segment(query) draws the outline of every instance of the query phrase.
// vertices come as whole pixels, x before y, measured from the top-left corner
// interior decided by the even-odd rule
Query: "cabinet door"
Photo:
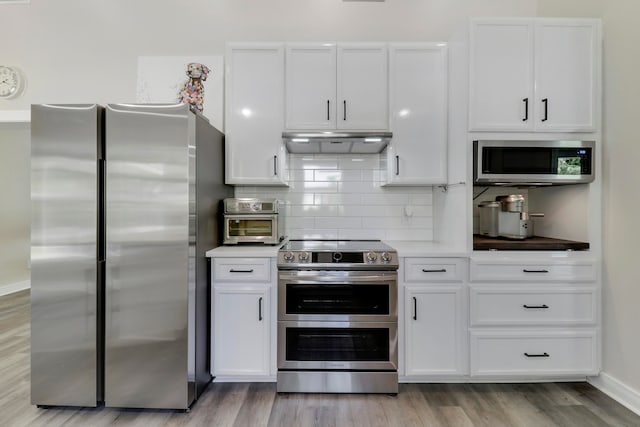
[[[286,49],[286,126],[290,129],[333,129],[336,125],[336,47],[332,44],[322,44],[320,45],[288,45]]]
[[[463,339],[464,335],[462,313],[462,287],[458,285],[438,286],[407,287],[405,293],[405,327],[406,375],[459,375],[464,373],[463,362]]]
[[[214,287],[213,298],[213,317],[214,321],[213,352],[213,374],[217,376],[228,375],[243,375],[256,376],[269,375],[270,346],[269,319],[270,304],[269,299],[269,287],[259,287],[221,286]]]
[[[286,153],[282,148],[282,133],[284,126],[284,47],[280,44],[262,44],[260,45],[231,45],[227,48],[225,84],[226,92],[226,183],[231,184],[254,185],[287,185]]]
[[[340,129],[388,129],[388,114],[387,49],[385,44],[347,44],[338,46],[337,59],[338,74],[337,91],[338,110],[336,127]]]
[[[419,45],[391,45],[389,52],[390,76],[390,116],[393,141],[386,153],[387,157],[386,185],[421,185],[444,184],[447,179],[447,47],[442,44],[423,44]]]
[[[538,20],[535,27],[535,56],[536,60],[535,73],[536,79],[535,126],[537,130],[552,131],[595,131],[596,103],[596,76],[598,69],[597,47],[599,38],[599,26],[592,20],[552,20]]]
[[[496,20],[485,20],[480,19],[472,21],[470,37],[470,82],[469,127],[471,131],[494,130],[505,130],[520,131],[533,130],[533,25],[533,21],[522,19]]]

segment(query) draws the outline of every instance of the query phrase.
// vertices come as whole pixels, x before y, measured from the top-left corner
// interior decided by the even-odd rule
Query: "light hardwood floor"
[[[301,426],[483,426],[492,427],[509,426],[575,426],[579,427],[628,426],[640,426],[640,418],[587,383],[491,384],[401,384],[398,396],[376,395],[276,394],[274,383],[213,383],[188,414],[165,411],[74,408],[42,409],[30,405],[29,386],[29,291],[24,291],[0,298],[0,426],[82,426],[95,427],[115,425],[120,426]]]

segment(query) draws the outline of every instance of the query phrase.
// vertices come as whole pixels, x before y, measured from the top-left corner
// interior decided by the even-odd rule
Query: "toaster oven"
[[[282,202],[276,199],[236,198],[224,199],[223,238],[223,245],[233,245],[241,243],[258,243],[274,245],[278,244],[286,237],[284,233],[284,214],[280,210]]]

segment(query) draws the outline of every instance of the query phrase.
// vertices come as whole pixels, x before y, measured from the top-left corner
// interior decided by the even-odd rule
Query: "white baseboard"
[[[640,415],[640,392],[630,387],[612,376],[605,373],[600,373],[600,375],[596,377],[589,377],[588,382],[598,389],[635,413]]]
[[[2,285],[0,285],[0,296],[6,295],[20,291],[25,290],[30,288],[30,279],[25,281],[18,282]]]

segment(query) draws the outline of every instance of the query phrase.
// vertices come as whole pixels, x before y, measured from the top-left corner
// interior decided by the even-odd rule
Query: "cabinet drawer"
[[[470,292],[470,322],[472,326],[507,325],[586,325],[595,324],[597,319],[597,292],[595,288],[554,288],[550,289],[516,288],[482,288],[471,287]]]
[[[405,258],[404,264],[405,272],[405,282],[438,282],[463,281],[464,260],[457,258]]]
[[[569,375],[588,375],[597,373],[597,358],[596,335],[595,330],[576,331],[523,331],[514,330],[507,332],[472,331],[470,345],[471,369],[471,376],[507,376],[552,375],[556,376]]]
[[[533,281],[537,282],[554,281],[569,281],[573,282],[584,281],[596,281],[596,268],[595,263],[588,261],[565,261],[553,262],[549,261],[535,262],[494,262],[478,261],[472,259],[470,266],[470,281]]]
[[[214,258],[213,269],[214,267],[214,280],[220,282],[224,281],[263,282],[268,282],[271,280],[270,267],[270,258]]]

